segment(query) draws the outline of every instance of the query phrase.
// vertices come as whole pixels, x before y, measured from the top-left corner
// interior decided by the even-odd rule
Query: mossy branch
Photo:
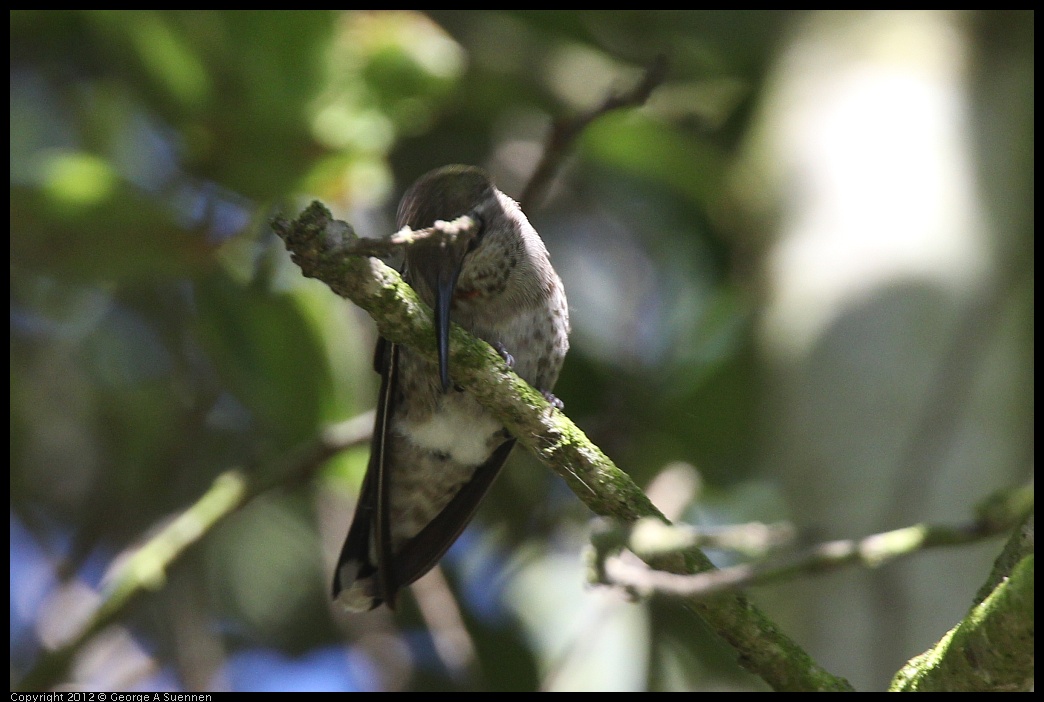
[[[890,691],[1029,691],[1035,683],[1034,626],[1034,518],[1032,512],[1011,537],[969,613],[934,646],[908,662],[893,679]]]
[[[506,426],[522,445],[563,477],[572,490],[595,514],[630,524],[646,516],[666,520],[646,496],[572,421],[512,371],[493,348],[454,325],[450,338],[450,360],[454,381],[470,393]],[[346,223],[335,220],[321,203],[312,203],[294,222],[278,219],[272,224],[305,276],[321,280],[340,296],[348,298],[368,312],[376,321],[380,334],[392,342],[407,345],[434,361],[437,355],[432,313],[395,271],[378,260],[357,254],[358,239]],[[708,600],[686,600],[686,604],[738,651],[740,664],[778,690],[852,690],[848,682],[825,671],[739,593],[724,593]],[[714,568],[702,552],[690,551],[685,553],[650,556],[646,562],[655,569],[676,573],[689,574]]]

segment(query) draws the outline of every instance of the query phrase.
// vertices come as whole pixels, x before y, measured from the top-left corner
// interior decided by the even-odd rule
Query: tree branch
[[[1034,684],[1034,556],[1031,552],[1015,563],[1010,575],[995,586],[987,597],[973,607],[962,621],[952,629],[932,648],[908,662],[892,680],[891,691],[1029,691]]]
[[[542,157],[519,199],[522,210],[528,212],[541,200],[550,184],[576,139],[589,124],[608,112],[624,108],[641,106],[647,101],[653,90],[662,83],[666,75],[667,61],[665,55],[659,55],[648,66],[641,80],[629,91],[607,97],[601,105],[594,109],[569,118],[563,118],[555,121],[548,135]]]
[[[386,239],[360,238],[356,237],[348,248],[344,251],[344,255],[372,256],[382,258],[389,256],[406,247],[420,241],[430,239],[445,246],[453,243],[459,238],[471,235],[476,230],[475,221],[470,217],[465,215],[451,221],[438,220],[432,227],[416,230],[405,227]]]
[[[1032,509],[1032,487],[1022,486],[990,501],[994,504],[987,510],[979,509],[977,520],[956,526],[919,524],[854,540],[840,540],[823,543],[791,556],[761,563],[748,563],[691,575],[680,575],[655,571],[614,556],[625,548],[645,560],[653,554],[684,550],[699,546],[730,550],[765,551],[779,544],[789,534],[782,526],[769,527],[759,524],[734,526],[723,532],[705,533],[688,525],[670,526],[644,519],[631,526],[607,525],[592,535],[592,579],[594,583],[625,588],[635,596],[646,597],[657,594],[679,597],[706,597],[722,592],[792,578],[797,575],[826,572],[853,565],[874,568],[927,549],[971,543],[1009,532],[1026,518],[1027,510]],[[1027,554],[1020,551],[1019,559]]]
[[[498,353],[456,325],[451,331],[450,356],[455,381],[497,417],[522,445],[563,477],[572,490],[594,513],[630,524],[645,516],[666,521],[641,490],[561,412],[508,368]],[[434,361],[437,357],[432,313],[395,271],[375,259],[349,254],[358,240],[348,224],[333,220],[328,210],[319,203],[312,203],[293,223],[278,218],[272,225],[305,275],[325,282],[334,292],[353,301],[374,317],[381,335],[393,343],[406,344]],[[729,593],[710,600],[686,600],[686,604],[738,651],[741,665],[764,679],[777,690],[851,690],[850,684],[820,668],[809,656],[741,595]],[[692,573],[714,568],[700,551],[652,556],[646,561],[654,568],[677,573]]]

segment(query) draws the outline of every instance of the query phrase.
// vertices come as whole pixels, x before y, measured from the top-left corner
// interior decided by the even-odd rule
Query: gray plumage
[[[466,393],[453,385],[446,349],[450,320],[512,357],[514,371],[536,388],[550,395],[568,348],[568,309],[562,284],[550,263],[545,246],[516,203],[497,189],[484,171],[468,166],[447,166],[424,175],[403,195],[396,224],[418,229],[468,214],[479,223],[477,234],[445,247],[428,239],[407,249],[403,275],[421,298],[435,310],[441,362],[433,364],[411,350],[379,340],[374,366],[383,377],[370,460],[355,515],[334,576],[334,597],[351,611],[367,611],[385,601],[393,605],[396,592],[431,569],[465,528],[515,443],[496,419]]]

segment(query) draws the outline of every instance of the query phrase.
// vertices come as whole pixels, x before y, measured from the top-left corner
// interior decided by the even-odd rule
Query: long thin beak
[[[450,325],[450,311],[460,270],[460,265],[439,266],[435,288],[435,303],[434,307],[437,347],[440,378],[443,392],[448,392],[450,385],[450,381],[448,369],[448,344]]]

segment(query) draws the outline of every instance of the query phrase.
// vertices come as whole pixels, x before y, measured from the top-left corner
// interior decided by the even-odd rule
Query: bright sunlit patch
[[[102,202],[111,196],[117,185],[117,174],[106,160],[92,154],[82,152],[54,151],[43,156],[41,170],[46,192],[59,205],[84,207]]]
[[[624,69],[603,52],[593,50],[581,44],[568,44],[554,51],[546,60],[546,82],[557,98],[577,110],[588,109],[602,101],[620,81]]]
[[[801,355],[851,301],[899,280],[918,280],[960,291],[976,284],[985,269],[986,254],[973,185],[962,78],[965,57],[947,14],[876,13],[860,28],[797,45],[779,93],[781,123],[774,126],[773,145],[787,201],[781,236],[768,261],[773,298],[764,321],[768,340],[787,356]]]

